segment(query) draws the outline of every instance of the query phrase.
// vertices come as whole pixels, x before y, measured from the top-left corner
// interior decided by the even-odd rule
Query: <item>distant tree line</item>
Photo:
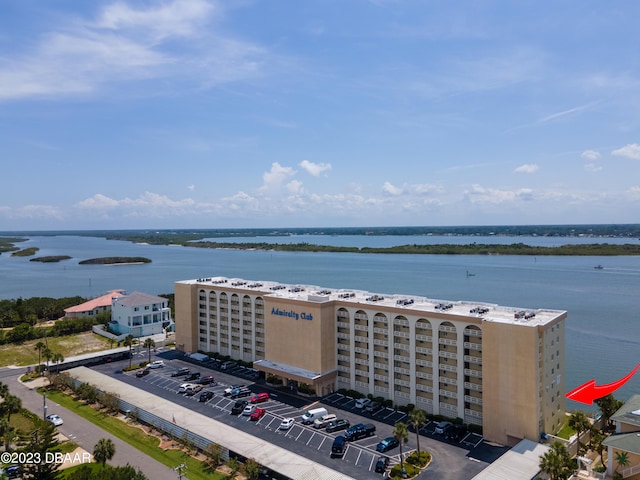
[[[26,323],[33,326],[42,321],[55,320],[59,318],[64,317],[66,308],[86,302],[88,300],[79,296],[67,297],[57,299],[48,297],[33,297],[26,299],[21,298],[6,300],[0,300],[0,328],[14,327],[19,324]]]

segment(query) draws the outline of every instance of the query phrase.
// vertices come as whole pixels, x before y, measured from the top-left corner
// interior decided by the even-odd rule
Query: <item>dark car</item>
[[[200,372],[196,372],[189,374],[189,376],[184,380],[188,381],[191,381],[199,379],[201,375]]]
[[[150,370],[146,368],[143,369],[136,372],[136,377],[140,378],[149,374],[150,372]]]
[[[215,379],[213,376],[209,375],[205,376],[203,376],[198,379],[197,380],[195,383],[204,385],[205,384],[210,384],[215,383]]]
[[[346,429],[350,427],[350,422],[345,419],[339,419],[329,423],[326,428],[327,433],[328,432],[333,432]]]
[[[384,473],[387,469],[389,465],[390,461],[388,457],[382,456],[380,456],[377,460],[375,467],[375,472],[378,473]]]
[[[231,414],[238,415],[242,413],[244,409],[248,404],[248,402],[243,400],[240,400],[236,401],[231,410]]]
[[[399,446],[399,440],[393,437],[387,437],[377,444],[376,449],[378,452],[383,453],[388,451]]]
[[[211,391],[207,390],[202,392],[201,393],[199,397],[199,402],[205,402],[209,400],[214,397],[214,393]]]
[[[252,391],[246,388],[238,388],[240,389],[236,389],[231,392],[231,398],[234,399],[251,396],[253,393]]]
[[[454,425],[447,430],[446,429],[445,436],[446,439],[458,442],[464,438],[468,432],[468,427],[465,425]]]
[[[190,370],[188,368],[184,367],[182,368],[180,368],[172,373],[171,376],[174,377],[178,377],[188,375],[190,374]]]
[[[376,401],[374,401],[368,405],[365,409],[365,411],[369,413],[374,414],[381,410],[383,407],[381,403]]]
[[[6,466],[5,473],[8,478],[15,478],[19,476],[20,472],[20,466],[18,465],[11,465],[7,467]]]
[[[375,426],[371,424],[364,424],[360,423],[350,427],[345,431],[345,437],[347,441],[356,441],[374,435],[376,430]]]
[[[334,440],[331,450],[330,457],[343,457],[346,447],[346,440],[344,436],[337,436]]]

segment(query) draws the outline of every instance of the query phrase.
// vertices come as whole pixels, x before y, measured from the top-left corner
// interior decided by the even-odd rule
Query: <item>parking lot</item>
[[[94,367],[100,371],[210,417],[262,438],[305,457],[356,478],[382,478],[374,470],[377,459],[381,454],[376,451],[376,445],[384,438],[392,435],[393,424],[399,421],[407,421],[406,414],[390,409],[383,409],[370,416],[355,408],[355,400],[335,393],[316,402],[253,382],[253,372],[245,370],[235,372],[244,374],[244,378],[232,375],[233,369],[221,370],[218,363],[196,364],[191,360],[180,357],[174,352],[158,351],[155,359],[164,359],[166,367],[151,370],[150,374],[137,378],[134,372],[122,373],[121,369],[128,361]],[[433,478],[462,480],[471,478],[488,465],[484,462],[470,459],[468,455],[470,449],[468,445],[453,445],[437,440],[433,433],[433,425],[428,425],[421,432],[421,449],[431,451],[434,459],[427,472]],[[342,458],[331,458],[331,448],[335,437],[345,432],[339,431],[332,433],[300,423],[300,418],[306,409],[324,406],[330,412],[349,421],[351,425],[359,423],[373,423],[376,427],[376,435],[348,443]],[[254,393],[269,392],[269,399],[257,406],[266,409],[266,414],[257,421],[252,421],[248,415],[231,415],[231,409],[236,400],[224,395],[225,389],[231,385],[245,385]],[[213,398],[200,402],[200,391],[190,396],[178,393],[180,385],[185,383],[185,377],[171,377],[172,373],[182,366],[193,372],[198,372],[203,376],[212,375],[217,383],[202,388],[213,393]],[[416,448],[416,436],[413,432],[402,449],[405,456]],[[391,466],[399,462],[400,450],[396,447],[383,455],[389,457]],[[291,417],[297,421],[287,430],[278,429],[282,420]],[[251,397],[240,399],[250,401]]]

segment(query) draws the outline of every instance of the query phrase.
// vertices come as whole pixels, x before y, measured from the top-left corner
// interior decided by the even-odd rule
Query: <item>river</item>
[[[11,257],[9,253],[0,254],[0,299],[39,296],[59,297],[80,295],[88,298],[101,295],[112,289],[138,290],[153,294],[172,293],[174,281],[219,275],[256,280],[269,280],[334,288],[360,289],[383,294],[401,293],[438,299],[478,301],[525,308],[547,308],[567,310],[567,386],[569,390],[591,379],[599,383],[609,383],[622,377],[640,362],[640,336],[637,329],[640,321],[640,257],[608,257],[433,255],[285,252],[256,250],[226,250],[144,245],[101,238],[59,235],[55,236],[33,236],[18,245],[22,248],[39,247],[37,256],[68,255],[73,259],[55,263],[30,262],[28,257]],[[625,243],[630,240],[541,237],[480,237],[438,236],[405,237],[300,235],[291,237],[275,237],[233,239],[237,241],[301,242],[350,246],[388,246],[417,243],[524,243],[534,245],[555,246],[566,243]],[[110,266],[96,265],[78,265],[78,261],[102,256],[142,256],[152,259],[151,264]],[[617,398],[625,399],[640,391],[640,375],[635,377],[616,393]],[[569,402],[569,409],[583,406]]]

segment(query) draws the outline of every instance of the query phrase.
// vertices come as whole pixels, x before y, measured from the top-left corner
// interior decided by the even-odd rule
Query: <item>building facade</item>
[[[110,329],[120,334],[130,334],[137,338],[157,334],[164,333],[166,328],[170,328],[172,322],[170,308],[168,305],[168,300],[165,298],[141,292],[133,292],[130,294],[112,298]]]
[[[271,282],[214,277],[175,282],[176,348],[188,352],[215,352],[254,363],[254,368],[279,377],[286,383],[306,383],[322,396],[342,387],[392,400],[395,405],[413,404],[428,413],[463,419],[465,423],[482,425],[485,439],[512,446],[524,438],[537,441],[543,432],[555,432],[564,421],[565,405],[564,311],[539,309],[531,310],[466,302],[451,302],[406,295],[383,295],[354,290],[334,290],[313,286],[288,285]]]

